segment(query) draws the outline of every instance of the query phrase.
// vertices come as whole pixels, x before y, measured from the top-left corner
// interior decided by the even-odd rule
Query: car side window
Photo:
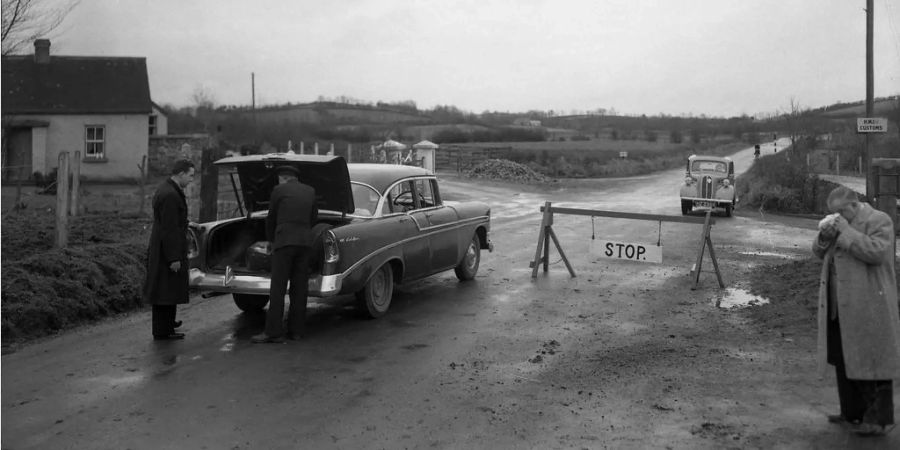
[[[412,181],[405,181],[395,185],[389,189],[385,206],[384,214],[391,213],[405,212],[415,209],[415,188]]]
[[[433,184],[434,180],[428,179],[420,179],[415,181],[417,196],[419,203],[418,208],[427,208],[437,206],[438,204]]]

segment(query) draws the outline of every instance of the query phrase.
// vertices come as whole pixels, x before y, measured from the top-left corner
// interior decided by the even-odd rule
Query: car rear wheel
[[[378,318],[384,315],[388,311],[391,301],[393,289],[393,272],[390,263],[385,263],[368,280],[364,288],[356,293],[357,300],[361,308],[372,318]]]
[[[473,237],[466,249],[465,253],[461,261],[454,269],[457,278],[462,281],[466,281],[474,279],[480,264],[480,241],[476,233]]]
[[[681,204],[682,215],[686,215],[691,212],[692,208],[692,202],[689,200],[683,200],[682,199]]]
[[[239,294],[232,294],[234,302],[239,309],[245,312],[259,312],[263,310],[268,302],[269,298],[265,295]]]

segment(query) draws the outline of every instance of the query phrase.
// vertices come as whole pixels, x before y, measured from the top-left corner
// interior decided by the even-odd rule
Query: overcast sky
[[[295,103],[343,95],[371,102],[413,100],[421,109],[450,104],[467,111],[590,110],[609,107],[628,114],[683,114],[727,116],[786,110],[792,97],[807,108],[865,99],[865,0],[421,0],[82,0],[53,39],[51,53],[70,55],[139,56],[147,58],[152,98],[158,103],[186,106],[199,85],[213,94],[218,104],[251,104],[251,72],[255,72],[257,104]],[[875,96],[900,94],[900,5],[894,0],[875,0]]]

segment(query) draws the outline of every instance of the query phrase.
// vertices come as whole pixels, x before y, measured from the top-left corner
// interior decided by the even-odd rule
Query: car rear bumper
[[[271,283],[270,278],[265,276],[245,275],[236,274],[232,275],[209,273],[204,272],[198,269],[190,269],[189,280],[190,287],[205,291],[259,295],[268,295]],[[340,293],[343,281],[343,274],[310,276],[308,283],[308,295],[316,297],[330,297]]]

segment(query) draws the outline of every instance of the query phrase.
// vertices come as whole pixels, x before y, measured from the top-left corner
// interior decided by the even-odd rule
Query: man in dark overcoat
[[[174,165],[170,176],[158,186],[152,202],[153,212],[153,221],[148,250],[147,272],[143,292],[144,301],[152,306],[152,332],[155,340],[184,339],[184,333],[176,333],[174,329],[181,325],[181,321],[176,321],[176,305],[189,303],[188,278],[188,211],[184,189],[192,182],[195,171],[194,164],[186,160],[178,160]]]
[[[300,174],[296,168],[289,166],[280,166],[275,170],[279,183],[273,190],[269,200],[269,207],[266,223],[266,233],[272,253],[271,260],[272,269],[268,310],[266,320],[265,332],[250,338],[253,343],[276,343],[284,341],[284,301],[289,281],[290,305],[288,315],[288,336],[296,339],[300,337],[305,320],[308,289],[309,265],[312,243],[311,229],[317,219],[317,209],[315,199],[315,189],[299,182]]]
[[[846,424],[858,435],[883,435],[892,428],[894,421],[892,379],[900,377],[900,314],[898,304],[895,264],[895,240],[893,222],[887,214],[859,201],[856,193],[845,187],[837,187],[828,196],[828,207],[834,214],[820,222],[818,235],[812,246],[813,252],[823,260],[819,291],[818,320],[818,367],[824,374],[826,363],[834,365],[841,413],[829,417],[830,422]]]

